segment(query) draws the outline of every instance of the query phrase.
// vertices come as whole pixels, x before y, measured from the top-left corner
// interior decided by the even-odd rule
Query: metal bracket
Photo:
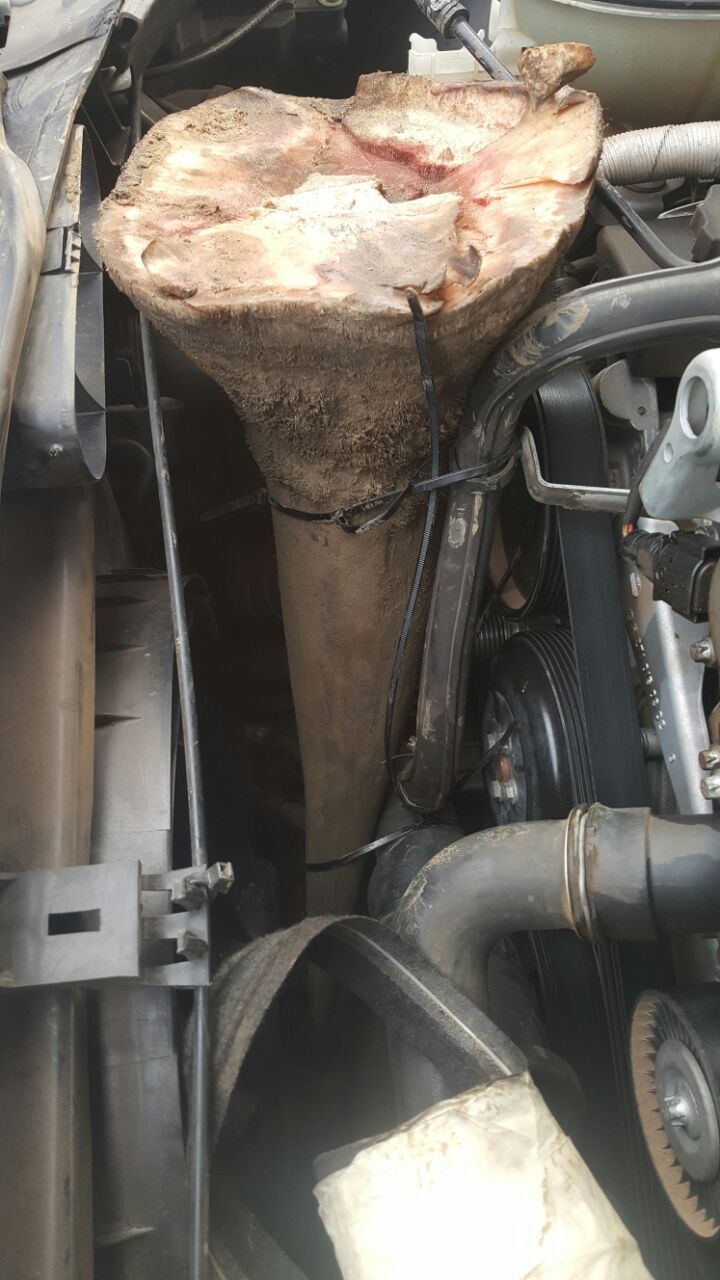
[[[113,982],[191,988],[209,985],[209,927],[208,898],[216,892],[227,892],[234,880],[230,864],[188,868],[161,875],[142,877],[140,860],[24,873],[0,875],[0,988],[11,989],[74,985],[89,986]]]
[[[706,625],[693,623],[674,612],[669,604],[653,599],[653,585],[631,565],[625,562],[626,616],[631,644],[677,804],[680,814],[700,814],[712,812],[712,804],[702,796],[698,766],[698,753],[708,747],[708,734],[702,699],[704,668],[691,660],[691,644],[706,635]],[[648,532],[670,532],[676,527],[642,517],[639,527]]]
[[[689,363],[679,385],[673,417],[658,446],[640,483],[640,493],[645,509],[651,517],[663,519],[720,519],[720,487],[717,478],[720,461],[720,351],[711,348],[697,356]]]
[[[76,126],[70,139],[65,164],[50,208],[42,270],[25,337],[15,390],[5,480],[10,489],[39,488],[86,484],[102,477],[106,452],[102,269],[92,233],[99,210],[100,195],[90,143],[83,128]]]
[[[533,500],[543,505],[558,506],[566,509],[620,514],[625,510],[630,491],[624,489],[551,483],[543,478],[534,438],[526,427],[521,434],[521,456],[524,475],[528,491]]]

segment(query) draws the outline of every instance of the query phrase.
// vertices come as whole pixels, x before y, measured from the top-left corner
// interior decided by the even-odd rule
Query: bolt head
[[[641,575],[636,571],[632,571],[629,576],[629,582],[631,593],[635,599],[640,596],[642,588],[642,582]]]
[[[700,785],[701,793],[706,799],[715,800],[720,798],[720,772],[714,772],[708,778],[702,779]]]
[[[698,757],[700,766],[703,770],[710,770],[720,766],[720,746],[714,744],[700,752]]]
[[[684,1096],[679,1094],[664,1098],[664,1108],[667,1119],[671,1125],[679,1127],[687,1127],[691,1117],[690,1108],[688,1101]]]
[[[690,656],[693,661],[708,666],[715,665],[715,653],[713,644],[711,638],[708,636],[692,643],[690,647]]]
[[[176,948],[178,954],[188,960],[195,960],[202,959],[208,952],[208,946],[206,940],[191,932],[186,930],[179,933],[177,937]]]
[[[234,871],[231,862],[217,862],[208,868],[208,891],[211,898],[218,894],[227,894],[233,886],[234,882]]]

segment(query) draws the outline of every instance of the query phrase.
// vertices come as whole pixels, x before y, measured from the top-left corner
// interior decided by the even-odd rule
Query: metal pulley
[[[672,996],[652,991],[643,994],[635,1007],[631,1031],[631,1069],[638,1111],[647,1147],[659,1179],[678,1216],[695,1235],[709,1241],[720,1237],[720,1037],[718,1027],[720,992],[714,984],[674,992]]]

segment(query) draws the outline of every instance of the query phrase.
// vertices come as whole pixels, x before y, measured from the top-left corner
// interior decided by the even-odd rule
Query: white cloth
[[[563,1133],[528,1076],[499,1081],[440,1104],[358,1154],[346,1168],[325,1178],[315,1190],[324,1224],[333,1242],[344,1280],[651,1280],[635,1243],[568,1137]]]

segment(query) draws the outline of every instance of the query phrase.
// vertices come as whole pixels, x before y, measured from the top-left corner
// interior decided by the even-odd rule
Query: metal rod
[[[512,82],[516,81],[516,77],[500,60],[474,30],[468,21],[463,18],[457,18],[451,25],[451,33],[458,41],[488,73],[493,79],[503,81]]]
[[[192,863],[203,867],[207,862],[206,828],[197,714],[185,599],[158,381],[149,320],[140,314],[141,341],[168,577],[186,766]],[[209,1169],[208,1126],[209,1039],[208,1034],[208,988],[198,987],[195,993],[193,1031],[193,1068],[189,1110],[190,1250],[189,1280],[205,1280],[207,1272],[207,1242]]]
[[[207,865],[206,823],[197,713],[185,598],[158,380],[150,324],[145,315],[139,314],[142,353],[168,579],[185,757],[192,863],[196,866]],[[209,1175],[209,995],[207,987],[197,987],[194,999],[192,1041],[192,1076],[189,1093],[188,1157],[190,1202],[189,1245],[189,1280],[206,1280],[208,1263]],[[133,145],[141,139],[141,114],[142,76],[133,76],[131,99],[130,140]]]
[[[629,490],[616,488],[554,483],[548,482],[542,474],[534,438],[529,429],[525,428],[521,434],[521,456],[524,475],[529,494],[537,502],[544,505],[557,506],[566,509],[620,514],[624,511],[629,495]]]

